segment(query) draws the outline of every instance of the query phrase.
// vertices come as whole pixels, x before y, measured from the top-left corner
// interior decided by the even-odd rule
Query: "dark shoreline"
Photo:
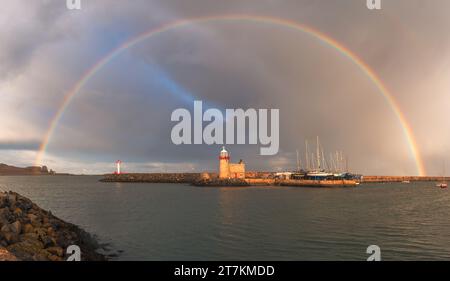
[[[96,251],[102,248],[94,236],[74,224],[66,222],[55,216],[50,212],[42,209],[30,200],[14,192],[0,192],[0,261],[5,260],[16,261],[14,260],[31,261],[65,261],[71,254],[66,253],[67,248],[72,245],[76,245],[81,249],[81,261],[107,261],[106,256],[99,253]]]

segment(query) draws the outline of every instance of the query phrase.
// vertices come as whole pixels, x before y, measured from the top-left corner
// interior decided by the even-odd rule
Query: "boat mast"
[[[333,172],[336,172],[336,167],[334,162],[332,153],[329,154],[330,164],[331,168]]]
[[[345,160],[346,168],[346,172],[349,173],[349,167],[348,158],[346,155]]]
[[[316,150],[317,156],[316,154],[317,158],[317,166],[320,171],[321,167],[320,154],[320,147],[319,138],[317,135],[317,145]]]
[[[325,169],[329,169],[328,165],[327,165],[324,154],[324,150],[322,146],[321,148],[321,153],[323,168]]]
[[[310,170],[309,153],[308,150],[308,142],[306,138],[305,141],[305,154],[306,160],[307,170]]]
[[[336,151],[336,159],[337,167],[339,174],[341,171],[341,166],[339,152],[340,151]]]

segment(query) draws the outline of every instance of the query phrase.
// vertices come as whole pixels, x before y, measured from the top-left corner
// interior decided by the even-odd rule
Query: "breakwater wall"
[[[283,186],[304,187],[356,187],[358,184],[358,182],[354,180],[281,180],[279,184],[279,185]]]
[[[137,182],[160,183],[191,183],[201,178],[202,173],[129,173],[125,174],[109,174],[104,176],[100,181],[105,182]]]
[[[266,186],[277,185],[277,183],[275,179],[271,179],[267,178],[268,179],[258,178],[253,178],[255,179],[250,178],[246,178],[245,180],[249,185],[254,186]]]
[[[218,178],[218,174],[214,172],[210,173],[206,172],[204,173],[142,173],[112,174],[103,175],[105,176],[100,181],[107,182],[136,182],[159,183],[193,183],[200,180],[211,179],[213,180]],[[433,182],[442,181],[443,177],[429,176],[424,177],[418,176],[364,176],[361,183],[379,183],[402,182],[406,181],[415,182]],[[251,185],[277,185],[277,181],[273,177],[274,173],[268,172],[246,172],[246,176],[245,180]],[[450,181],[450,177],[446,177],[444,181]]]
[[[214,172],[205,172],[203,173],[141,173],[107,174],[99,181],[106,182],[136,182],[159,183],[192,183],[199,180],[204,179],[218,179],[218,173]],[[268,172],[251,172],[246,172],[246,179],[270,179],[274,173]]]
[[[245,174],[246,179],[270,179],[274,177],[275,173],[276,172],[263,172],[251,171],[247,171]]]
[[[192,183],[192,185],[196,186],[215,187],[235,187],[250,186],[250,185],[246,180],[242,179],[224,179],[214,178],[212,179],[203,179],[197,180]]]
[[[380,183],[401,182],[408,181],[413,182],[431,182],[442,181],[444,177],[428,176],[364,176],[362,182],[363,183]],[[450,181],[450,177],[445,177],[444,180],[446,181]]]

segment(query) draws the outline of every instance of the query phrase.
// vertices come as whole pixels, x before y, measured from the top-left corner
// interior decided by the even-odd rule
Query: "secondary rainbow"
[[[239,14],[212,16],[183,19],[168,23],[152,29],[137,36],[125,42],[107,54],[85,72],[81,78],[64,97],[62,102],[57,111],[52,119],[38,151],[34,165],[40,165],[48,145],[55,130],[65,110],[75,96],[80,90],[95,74],[112,60],[128,49],[145,40],[162,33],[193,24],[221,21],[227,21],[250,22],[283,27],[287,28],[307,34],[313,37],[338,51],[342,55],[346,57],[362,70],[366,75],[375,85],[388,103],[398,119],[401,126],[411,154],[415,161],[417,173],[422,176],[426,174],[426,170],[418,150],[416,141],[409,125],[397,102],[378,76],[364,61],[339,42],[327,35],[311,27],[296,22],[291,20],[267,16]]]

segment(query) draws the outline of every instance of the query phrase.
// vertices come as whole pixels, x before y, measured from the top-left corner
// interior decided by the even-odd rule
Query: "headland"
[[[39,167],[41,166],[36,166],[24,167],[24,168],[12,166],[6,164],[0,163],[0,176],[14,176],[33,175],[31,176],[40,175],[54,175],[56,174],[53,170],[49,169],[45,166]]]

